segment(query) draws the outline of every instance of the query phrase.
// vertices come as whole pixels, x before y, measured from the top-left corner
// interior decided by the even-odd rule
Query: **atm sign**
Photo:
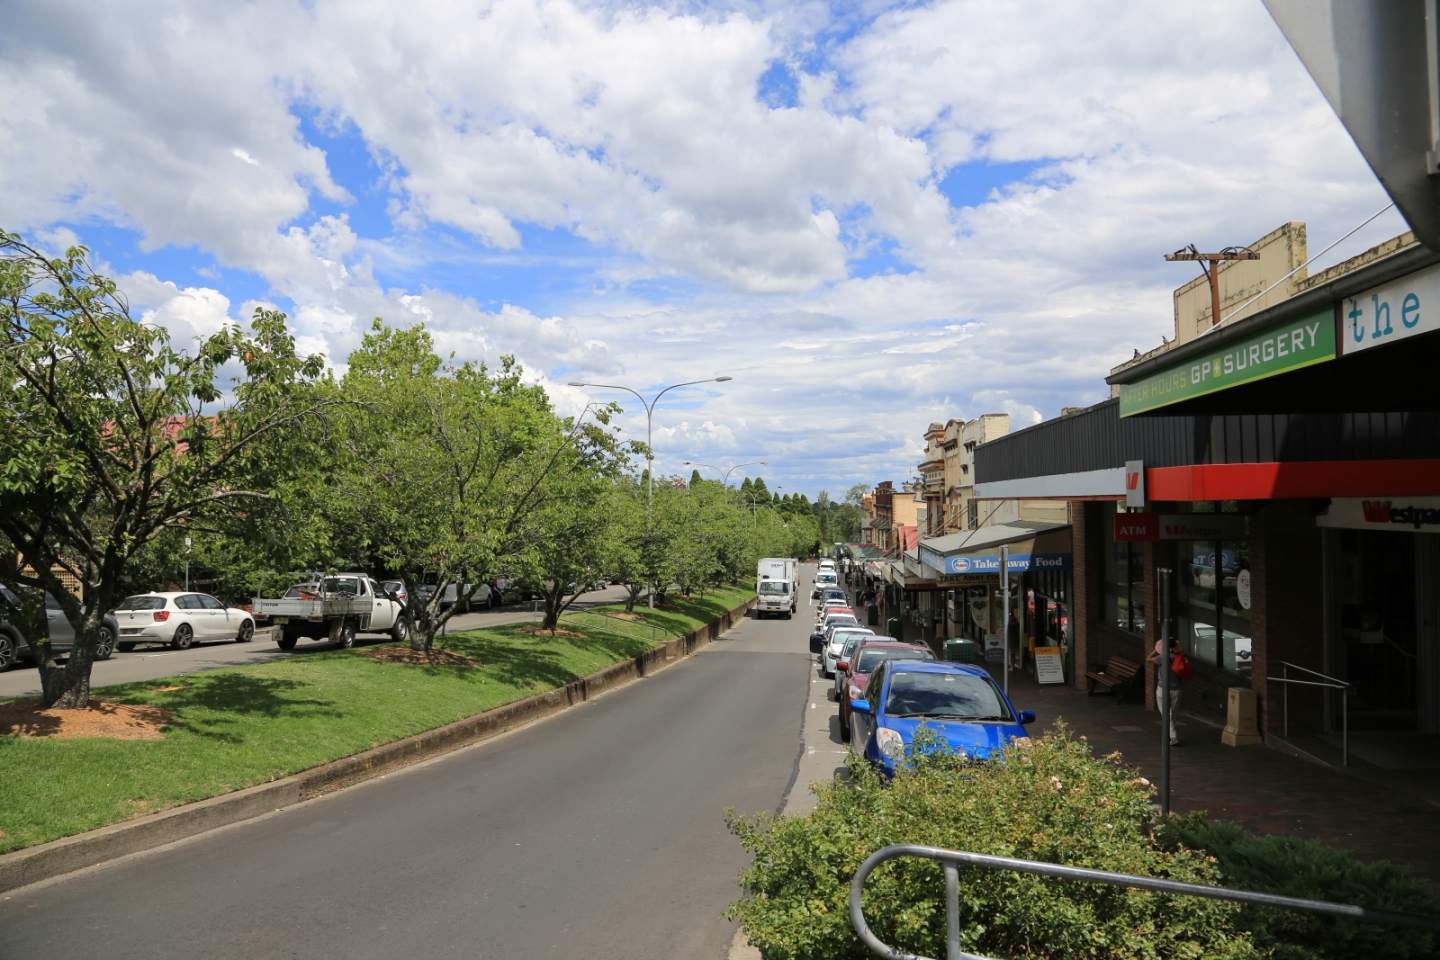
[[[1114,518],[1114,538],[1116,542],[1146,542],[1159,540],[1159,531],[1160,515],[1156,513],[1117,513]]]

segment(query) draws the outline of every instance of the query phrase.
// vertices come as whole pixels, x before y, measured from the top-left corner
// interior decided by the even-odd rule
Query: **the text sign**
[[[1034,652],[1037,682],[1041,684],[1061,684],[1065,683],[1064,672],[1064,664],[1061,647],[1035,647]]]
[[[1347,355],[1424,333],[1440,330],[1440,266],[1435,266],[1341,301],[1342,353]]]
[[[1046,554],[1009,554],[1007,567],[1010,572],[1025,572],[1031,570],[1055,570],[1072,569],[1072,553],[1050,553]],[[998,575],[1000,571],[1000,555],[995,554],[945,557],[943,573],[950,574],[981,573],[993,573]]]

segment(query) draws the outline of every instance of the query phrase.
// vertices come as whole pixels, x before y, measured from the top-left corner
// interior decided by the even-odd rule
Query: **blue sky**
[[[58,0],[0,40],[0,209],[4,227],[59,244],[72,236],[91,246],[144,313],[182,339],[243,318],[250,303],[272,301],[290,313],[299,344],[341,365],[371,317],[428,325],[444,348],[470,360],[515,353],[566,409],[587,402],[569,379],[652,387],[727,373],[734,381],[666,403],[655,419],[660,469],[682,472],[681,461],[770,460],[767,478],[808,494],[910,475],[928,422],[1005,411],[1016,427],[1104,397],[1108,368],[1171,333],[1170,290],[1188,280],[1159,256],[1188,242],[1245,243],[1289,220],[1306,220],[1315,250],[1383,205],[1386,198],[1259,2],[1228,0],[1208,9],[1102,1],[1036,16],[1024,4],[953,0],[849,8],[808,3],[689,9],[494,0],[478,7],[436,0],[378,9],[329,0],[237,6],[201,0],[180,11],[159,0],[96,6]],[[1327,258],[1332,263],[1405,228],[1391,213]],[[643,435],[644,417],[630,409],[623,425]]]

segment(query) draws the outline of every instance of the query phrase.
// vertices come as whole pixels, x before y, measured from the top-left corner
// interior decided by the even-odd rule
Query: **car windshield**
[[[788,584],[784,582],[770,581],[762,581],[759,585],[759,593],[762,595],[786,595],[788,592]]]
[[[1000,692],[988,678],[962,673],[898,672],[892,676],[885,704],[885,714],[894,717],[928,717],[976,721],[1011,721],[1013,717]]]
[[[165,608],[166,599],[162,597],[141,595],[129,597],[122,601],[116,609],[121,611],[134,610],[157,610]]]
[[[868,674],[873,672],[880,663],[892,660],[935,660],[933,654],[928,651],[893,648],[879,648],[861,651],[854,672]]]

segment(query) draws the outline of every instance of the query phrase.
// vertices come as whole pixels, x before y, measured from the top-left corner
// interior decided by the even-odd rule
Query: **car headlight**
[[[896,731],[888,728],[880,728],[877,732],[877,741],[880,752],[888,758],[898,763],[904,760],[905,754],[905,744],[902,735]]]

